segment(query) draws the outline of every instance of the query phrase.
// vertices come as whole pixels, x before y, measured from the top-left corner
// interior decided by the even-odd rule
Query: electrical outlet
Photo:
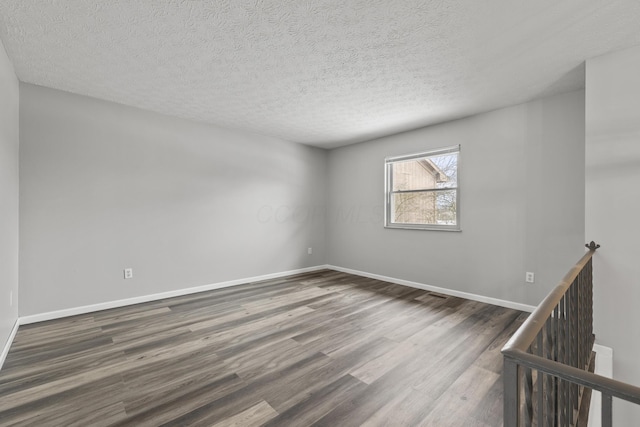
[[[534,273],[532,272],[526,272],[525,277],[525,281],[528,283],[534,283]]]
[[[127,268],[125,269],[124,270],[124,279],[129,279],[133,278],[133,269],[131,268]]]
[[[312,253],[312,249],[310,246],[308,249],[308,255],[311,255]]]

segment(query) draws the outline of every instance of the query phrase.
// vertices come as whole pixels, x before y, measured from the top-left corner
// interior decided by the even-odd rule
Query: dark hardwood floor
[[[512,310],[333,271],[320,271],[56,320],[20,327],[0,375],[0,425],[57,426],[362,426],[497,426],[502,424],[501,348],[525,316]]]

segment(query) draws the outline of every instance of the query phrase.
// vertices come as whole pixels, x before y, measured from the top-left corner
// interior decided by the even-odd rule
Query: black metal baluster
[[[537,391],[538,395],[537,404],[537,411],[535,411],[535,419],[538,426],[542,426],[544,417],[544,373],[538,369],[536,372]],[[536,354],[540,357],[544,357],[544,342],[543,338],[544,328],[539,333],[537,339],[537,349]]]
[[[561,298],[560,305],[560,319],[559,317],[561,336],[561,357],[560,362],[566,364],[568,361],[568,335],[567,308],[567,302],[568,300],[566,294]],[[567,384],[565,380],[560,380],[559,404],[561,420],[560,425],[563,426],[568,426],[568,409],[567,409],[569,401],[568,390]]]
[[[525,403],[525,412],[524,425],[527,427],[531,427],[533,420],[533,392],[532,373],[532,369],[524,367],[523,369],[524,373]],[[531,352],[531,347],[528,351]]]
[[[504,427],[515,427],[519,426],[520,394],[519,369],[517,363],[513,360],[505,357],[503,367],[503,375],[504,389],[503,393],[504,417]]]
[[[612,427],[612,396],[606,393],[602,393],[602,402],[601,423],[602,427]]]
[[[555,425],[554,420],[555,413],[554,399],[555,401],[554,378],[552,375],[544,375],[545,381],[545,420],[544,425],[551,427]],[[553,361],[555,349],[554,347],[553,326],[553,317],[549,317],[545,323],[546,337],[547,344],[545,349],[546,351],[546,358]]]

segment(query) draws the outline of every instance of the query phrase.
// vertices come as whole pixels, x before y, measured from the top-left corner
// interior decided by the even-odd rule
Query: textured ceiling
[[[0,36],[20,80],[168,114],[322,147],[335,147],[526,101],[541,96],[584,87],[584,59],[640,43],[640,2],[607,0],[445,0],[423,1],[399,0],[222,0],[218,1],[158,0],[4,0],[0,2]]]

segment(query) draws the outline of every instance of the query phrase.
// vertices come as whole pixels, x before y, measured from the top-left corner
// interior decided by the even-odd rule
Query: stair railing
[[[602,392],[602,427],[612,427],[612,398],[616,397],[640,405],[640,388],[593,373],[593,292],[592,257],[599,245],[592,242],[586,246],[589,250],[545,298],[502,349],[504,360],[504,423],[505,427],[534,426],[565,426],[586,425],[591,389]]]

